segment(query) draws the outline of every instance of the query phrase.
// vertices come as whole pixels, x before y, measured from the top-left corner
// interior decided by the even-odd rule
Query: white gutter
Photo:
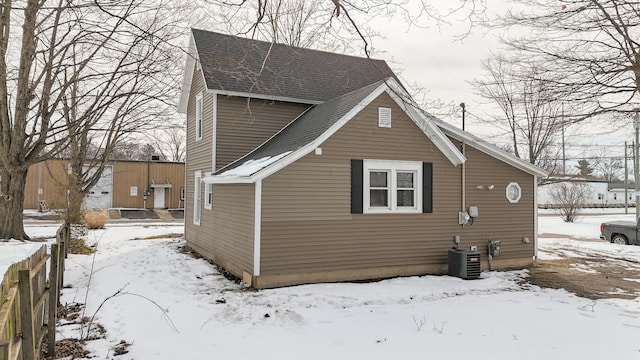
[[[310,105],[323,103],[324,101],[305,99],[296,98],[281,96],[273,96],[264,94],[244,92],[232,91],[217,89],[213,89],[207,88],[208,93],[226,96],[233,97],[244,97],[252,99],[262,100],[277,101],[305,104]]]

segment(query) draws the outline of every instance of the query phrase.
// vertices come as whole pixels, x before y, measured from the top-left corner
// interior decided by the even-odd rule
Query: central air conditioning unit
[[[477,251],[473,251],[464,249],[452,249],[448,251],[448,274],[451,276],[455,276],[464,279],[476,279],[480,277],[481,271],[481,253]]]

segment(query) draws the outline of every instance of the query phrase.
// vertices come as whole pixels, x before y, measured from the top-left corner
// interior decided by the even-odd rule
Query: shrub
[[[108,219],[108,215],[106,211],[90,211],[84,214],[83,219],[84,217],[84,223],[87,228],[92,229],[103,229]]]
[[[550,191],[550,196],[554,203],[559,204],[558,208],[556,210],[563,219],[564,222],[571,223],[575,221],[590,195],[591,191],[590,187],[586,183],[580,182],[573,182],[571,183],[563,182],[552,185],[553,187]]]

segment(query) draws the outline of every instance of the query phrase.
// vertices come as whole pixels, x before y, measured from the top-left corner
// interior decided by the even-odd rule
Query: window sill
[[[399,209],[395,210],[387,209],[369,209],[363,211],[363,214],[420,214],[423,212],[419,209]]]

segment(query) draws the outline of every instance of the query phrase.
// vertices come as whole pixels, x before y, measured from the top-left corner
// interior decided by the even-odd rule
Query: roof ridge
[[[316,52],[330,55],[334,55],[354,58],[358,59],[369,60],[379,62],[387,62],[383,59],[374,58],[366,56],[367,57],[334,52],[326,50],[322,50],[313,48],[308,48],[290,45],[285,43],[277,42],[272,42],[236,35],[227,34],[215,31],[208,30],[192,27],[191,30],[194,31],[199,31],[207,33],[214,34],[230,38],[234,38],[244,40],[250,42],[254,42],[261,43],[265,45],[269,45],[273,44],[277,46],[286,47],[292,49],[297,49],[308,52]]]

